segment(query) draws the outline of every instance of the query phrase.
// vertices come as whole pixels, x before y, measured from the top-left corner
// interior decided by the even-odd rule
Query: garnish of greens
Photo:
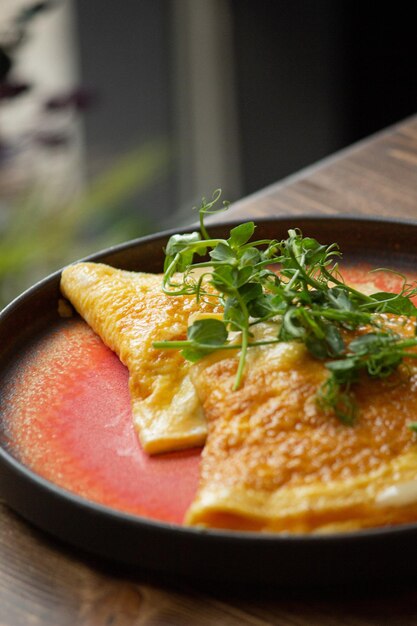
[[[345,424],[353,424],[357,411],[352,388],[363,372],[373,379],[389,377],[406,357],[417,358],[417,337],[405,338],[384,326],[381,313],[417,317],[417,310],[410,298],[417,294],[417,287],[410,285],[402,275],[403,284],[399,293],[379,292],[367,295],[346,284],[338,272],[338,263],[341,253],[337,244],[324,245],[310,237],[304,237],[298,228],[290,229],[285,240],[252,240],[256,227],[252,221],[243,223],[231,229],[228,239],[210,238],[204,223],[205,216],[227,208],[227,202],[215,209],[221,193],[218,189],[209,202],[203,200],[199,209],[200,231],[173,235],[167,243],[162,290],[170,296],[193,295],[198,299],[217,297],[223,306],[223,319],[199,319],[189,326],[186,340],[155,342],[153,347],[163,349],[180,349],[184,358],[194,362],[215,351],[228,349],[241,351],[233,390],[239,389],[243,379],[247,350],[254,346],[291,341],[303,342],[312,356],[324,363],[329,375],[317,392],[317,401],[324,411],[333,413]],[[276,338],[265,341],[254,341],[252,331],[255,325],[269,320],[278,321]],[[366,327],[355,339],[346,339],[357,327]],[[409,427],[417,433],[417,422]],[[270,268],[277,264],[278,273]],[[236,331],[241,339],[236,344]],[[209,260],[197,260],[208,255]]]

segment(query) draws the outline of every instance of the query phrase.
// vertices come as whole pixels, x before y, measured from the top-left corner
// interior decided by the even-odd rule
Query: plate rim
[[[202,540],[210,544],[214,542],[227,543],[239,546],[262,545],[278,547],[282,545],[305,546],[332,546],[336,544],[360,544],[390,539],[406,538],[417,534],[417,522],[385,527],[370,528],[332,533],[315,534],[259,532],[191,527],[150,518],[122,511],[91,500],[69,490],[38,474],[16,458],[5,449],[4,445],[0,442],[0,499],[2,496],[1,483],[2,465],[6,467],[6,471],[17,475],[26,482],[35,484],[37,489],[44,490],[53,498],[64,499],[65,503],[102,518],[142,529],[149,529],[159,534],[165,534]],[[388,228],[393,225],[417,229],[417,220],[391,218],[381,219],[374,216],[338,215],[319,215],[307,213],[293,216],[265,216],[253,218],[257,224],[293,222],[310,221],[317,223],[330,222],[363,224],[367,223],[378,224],[383,228]],[[175,228],[153,233],[108,247],[73,262],[87,261],[98,262],[102,259],[144,244],[166,239],[177,232],[190,232],[198,228],[198,224],[192,224],[179,228]],[[48,283],[52,284],[59,279],[63,268],[60,268],[35,283],[16,297],[0,311],[0,329],[5,318],[13,314],[14,310]],[[251,218],[239,218],[222,222],[212,222],[209,227],[226,229]],[[14,510],[21,514],[17,508],[8,502],[6,497],[6,503]],[[37,525],[36,521],[28,520]]]

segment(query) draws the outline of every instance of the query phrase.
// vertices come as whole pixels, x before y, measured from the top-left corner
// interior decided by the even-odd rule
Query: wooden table
[[[100,563],[60,544],[21,520],[4,505],[0,505],[0,626],[48,625],[53,626],[120,626],[124,625],[171,626],[287,625],[291,626],[370,625],[404,626],[417,624],[417,589],[413,580],[370,589],[332,589],[317,591],[296,590],[242,593],[221,588],[193,589],[171,583],[152,582],[144,577],[127,575],[114,567]],[[235,204],[224,218],[311,214],[354,214],[417,219],[417,117],[413,117],[348,149]]]

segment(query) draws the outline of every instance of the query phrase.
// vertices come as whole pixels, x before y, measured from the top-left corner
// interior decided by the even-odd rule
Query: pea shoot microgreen
[[[218,298],[223,308],[223,319],[199,319],[189,326],[186,340],[153,343],[155,348],[180,349],[185,359],[196,361],[217,350],[232,350],[240,352],[234,387],[236,391],[242,383],[248,349],[254,346],[287,341],[302,341],[312,356],[322,361],[329,372],[328,377],[317,393],[317,401],[324,411],[334,413],[344,424],[353,424],[357,411],[352,388],[363,373],[372,378],[383,378],[393,374],[405,357],[416,358],[417,337],[406,338],[385,327],[382,313],[417,317],[417,309],[410,298],[417,294],[417,287],[408,284],[405,276],[400,293],[378,292],[368,295],[345,283],[339,272],[338,263],[341,253],[337,244],[323,245],[313,238],[304,236],[298,228],[290,229],[285,240],[252,240],[256,229],[252,220],[232,228],[227,239],[210,237],[204,222],[206,215],[227,209],[227,203],[216,209],[221,193],[218,189],[210,201],[203,200],[199,208],[200,230],[190,233],[173,235],[167,243],[162,290],[169,295],[193,295],[197,298]],[[278,322],[276,338],[256,342],[253,333],[254,325],[271,320]],[[349,341],[349,332],[363,326],[361,333]],[[417,423],[409,426],[417,432]],[[276,264],[278,272],[270,268]]]

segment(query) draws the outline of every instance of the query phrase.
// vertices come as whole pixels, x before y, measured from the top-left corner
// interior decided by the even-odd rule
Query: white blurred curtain
[[[223,188],[223,199],[235,199],[240,197],[242,188],[234,64],[233,37],[233,22],[229,0],[175,0],[172,4],[172,19],[174,72],[175,126],[178,155],[178,185],[180,206],[190,206],[190,202],[199,202],[202,194],[209,196],[216,188]]]
[[[0,108],[0,130],[2,139],[13,148],[9,161],[3,164],[7,171],[3,176],[11,177],[19,185],[33,185],[49,198],[62,197],[63,193],[73,193],[83,185],[83,158],[82,131],[79,119],[71,112],[46,113],[43,105],[48,99],[65,93],[77,86],[79,79],[76,38],[74,23],[74,8],[72,0],[63,0],[48,10],[41,13],[31,20],[27,30],[27,37],[13,55],[12,80],[30,84],[30,90],[17,98],[2,101]],[[0,31],[5,37],[12,28],[13,21],[21,10],[32,5],[28,0],[0,0]],[[63,150],[46,149],[35,139],[42,133],[68,133],[70,140]]]

